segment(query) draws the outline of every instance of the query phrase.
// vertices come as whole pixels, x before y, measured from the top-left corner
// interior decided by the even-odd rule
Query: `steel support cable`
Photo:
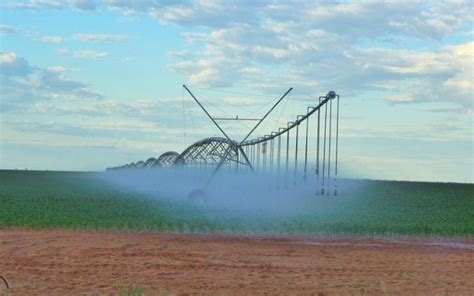
[[[252,151],[251,146],[244,146],[243,150],[244,149],[246,149],[246,155],[248,155],[248,158],[251,163],[252,163]]]
[[[227,139],[230,143],[232,141],[228,136],[217,123],[204,107],[197,99],[187,87],[187,86],[183,84],[183,88],[187,89],[186,90],[196,102],[208,117],[221,132]]]
[[[326,96],[327,97],[320,97],[325,99],[318,104],[318,106],[312,109],[314,110],[312,111],[302,117],[298,122],[290,122],[292,123],[288,127],[283,129],[283,131],[280,131],[269,138],[263,138],[253,139],[253,141],[242,141],[240,144],[244,146],[246,145],[250,145],[254,143],[264,142],[270,140],[270,139],[280,135],[281,134],[286,133],[287,130],[292,129],[296,127],[297,123],[300,123],[308,118],[314,113],[324,106],[328,102],[330,98]]]
[[[265,143],[264,151],[263,151],[265,155],[264,157],[265,161],[264,171],[266,172],[268,171],[269,163],[269,156],[270,158],[269,149],[269,143],[268,141],[266,142]]]
[[[304,163],[304,179],[306,182],[307,176],[307,170],[308,148],[308,138],[309,122],[309,118],[307,118],[306,121],[305,139],[305,146]]]
[[[278,140],[277,157],[277,175],[278,187],[280,183],[281,169],[281,136],[282,135],[278,136]]]
[[[219,121],[222,126],[231,131],[234,135],[238,135],[243,133],[242,130],[243,129],[248,130],[251,128],[246,124],[245,124],[243,120],[236,120],[226,121],[222,121],[217,118],[214,119],[217,121]],[[227,117],[232,118],[234,117],[231,115],[226,114]],[[235,123],[236,121],[239,125],[237,125]]]
[[[229,94],[235,94],[247,96],[251,96],[265,98],[270,98],[274,96],[275,95],[269,94],[265,94],[267,95],[261,94],[260,95],[253,93],[248,93],[240,92],[219,90],[206,88],[198,87],[193,87],[193,89],[195,89],[207,91],[216,93]]]
[[[248,153],[249,147],[245,146],[244,146],[243,150],[244,148],[244,153],[247,155],[251,155]],[[244,170],[245,172],[245,169]]]
[[[298,157],[298,153],[299,131],[299,123],[296,127],[295,147],[295,155],[294,172],[294,183],[295,187],[296,185],[297,179],[296,181],[297,175],[297,171]],[[298,120],[298,115],[297,117],[297,122]]]
[[[290,130],[288,130],[287,133],[287,138],[286,153],[286,157],[285,174],[285,186],[287,183],[289,167],[289,150],[290,138],[289,140],[290,134]]]
[[[274,140],[273,137],[270,141],[270,160],[269,171],[272,178],[272,187],[275,183],[274,176],[273,177],[274,165]]]
[[[256,147],[257,149],[256,145],[251,145],[252,149],[252,153],[253,157],[252,156],[253,160],[253,164],[255,164],[255,168],[257,167],[256,164],[256,160],[257,162],[256,157]]]
[[[337,95],[337,106],[336,125],[336,140],[335,159],[335,166],[334,185],[335,189],[334,190],[334,195],[337,196],[337,184],[338,166],[338,142],[339,124],[339,95]]]
[[[219,107],[215,104],[211,102],[202,96],[198,94],[195,94],[196,97],[203,101],[208,105],[209,105],[213,107],[224,114],[225,116],[222,117],[232,117],[232,115],[228,113],[224,110]]]
[[[329,103],[329,122],[328,149],[328,170],[327,175],[328,173],[327,180],[327,195],[331,194],[330,193],[330,176],[331,156],[331,143],[332,137],[331,139],[332,129],[332,98]]]
[[[191,126],[192,124],[194,134],[196,134],[196,128],[194,123],[194,119],[192,113],[194,112],[189,112],[189,117],[191,122]],[[186,99],[185,102],[187,106],[187,110],[191,109],[189,107],[189,102],[186,102]]]
[[[235,173],[238,174],[239,170],[239,151],[237,150],[235,157],[236,158],[235,165]]]
[[[182,95],[183,119],[183,148],[186,144],[186,124],[185,107],[184,92],[184,88],[182,88]]]
[[[247,148],[246,156],[247,154],[250,158],[252,156],[251,149],[250,145],[249,147],[245,147]]]
[[[257,145],[255,144],[256,145],[251,145],[252,149],[253,159],[253,164],[256,172],[257,170],[257,154],[256,156],[257,150]]]
[[[258,151],[258,147],[255,143],[254,148],[254,157],[257,170],[259,168],[257,168],[258,166],[258,155],[257,157]]]
[[[320,187],[320,169],[319,171],[320,165],[320,113],[321,113],[319,108],[317,111],[318,112],[317,117],[317,140],[316,159],[316,169],[317,187],[316,194],[319,195]],[[321,99],[319,99],[319,104],[321,101]]]
[[[307,97],[312,99],[313,101],[315,98],[315,96],[313,95],[311,95],[307,93],[301,91],[297,89],[295,89],[295,92],[300,93],[302,95],[307,96]]]
[[[265,107],[266,107],[273,103],[279,99],[279,97],[277,97],[272,100],[266,103],[265,103],[261,106],[255,110],[247,114],[245,114],[245,117],[249,117],[256,114],[257,113]]]
[[[327,121],[327,103],[325,106],[325,115],[324,128],[324,132],[323,157],[322,181],[321,194],[324,195],[325,179],[325,166],[326,148],[326,139]]]
[[[269,151],[270,149],[269,145],[269,141],[265,142],[264,152],[265,156],[265,172],[267,172],[269,165],[270,152]]]
[[[254,146],[252,145],[247,146],[249,147],[250,151],[250,155],[252,164],[256,163],[254,161]]]
[[[246,148],[246,155],[248,155],[248,157],[251,157],[251,147],[249,146],[244,148]]]
[[[270,153],[270,172],[273,173],[274,164],[273,166],[274,160],[274,139],[272,139],[270,143],[271,148]]]
[[[280,111],[280,113],[277,119],[276,121],[275,119],[275,124],[273,128],[273,130],[276,130],[277,126],[280,122],[280,119],[288,103],[288,102],[291,98],[292,97],[288,97],[288,99],[284,102]]]
[[[263,173],[266,173],[266,168],[267,152],[266,154],[267,150],[267,142],[263,142],[265,143],[262,143],[262,160],[263,166],[262,164],[263,169]]]
[[[268,165],[269,161],[268,159],[270,156],[268,144],[268,140],[266,143],[265,141],[265,172],[269,171],[268,170]]]
[[[279,99],[261,119],[254,127],[245,137],[240,143],[240,144],[244,143],[247,139],[258,127],[268,116],[278,105],[291,91],[294,88],[291,88],[287,90]]]
[[[259,171],[260,169],[260,143],[258,143],[257,146],[257,165]]]

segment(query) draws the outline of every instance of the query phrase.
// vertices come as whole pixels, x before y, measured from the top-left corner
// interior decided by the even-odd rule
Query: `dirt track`
[[[353,238],[247,238],[214,236],[111,233],[60,231],[0,230],[0,274],[6,278],[12,287],[13,295],[113,294],[133,285],[143,287],[146,295],[160,295],[165,291],[170,294],[324,294],[439,294],[474,295],[474,240],[442,240],[428,239],[392,240]],[[0,281],[0,295],[6,291],[4,285]]]

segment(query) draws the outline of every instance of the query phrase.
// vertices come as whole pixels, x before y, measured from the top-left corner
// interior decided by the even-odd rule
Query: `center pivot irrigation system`
[[[235,168],[235,173],[246,172],[275,174],[276,178],[285,177],[285,185],[287,180],[293,178],[294,187],[301,175],[301,170],[299,166],[298,151],[303,149],[297,147],[301,142],[304,146],[304,163],[302,167],[302,177],[305,181],[311,177],[316,178],[316,194],[327,195],[333,194],[337,195],[339,114],[339,96],[334,91],[330,91],[324,96],[320,96],[317,100],[317,105],[307,107],[306,114],[297,116],[295,121],[288,122],[286,127],[282,127],[264,136],[249,139],[252,134],[269,115],[294,88],[289,88],[266,113],[263,117],[258,119],[246,118],[221,118],[213,117],[189,89],[185,84],[183,87],[200,107],[224,137],[212,137],[203,139],[192,144],[180,153],[170,151],[163,153],[159,157],[106,169],[111,170],[138,169],[174,167],[214,168],[203,188],[193,191],[190,195],[198,193],[203,195],[213,179],[223,167]],[[258,121],[242,140],[238,141],[231,139],[218,122],[225,120]],[[316,139],[316,151],[308,151],[308,139],[314,135],[310,133],[315,133]],[[315,170],[309,168],[308,153],[316,153]],[[335,132],[333,128],[333,103],[334,99],[336,106]],[[310,124],[310,118],[313,114],[317,117],[315,124]],[[331,156],[334,152],[334,168],[331,167]],[[290,149],[294,155],[294,161],[290,160]],[[305,127],[302,135],[300,135],[301,124]],[[310,131],[310,127],[315,125],[316,131]],[[335,147],[331,144],[335,137]],[[315,175],[309,173],[314,171]]]

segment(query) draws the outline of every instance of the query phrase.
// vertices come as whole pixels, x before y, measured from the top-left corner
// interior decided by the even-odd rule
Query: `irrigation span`
[[[218,118],[212,117],[206,109],[188,88],[187,85],[182,86],[196,102],[212,122],[222,133],[223,137],[211,137],[200,140],[192,144],[180,153],[173,151],[165,152],[158,157],[110,168],[106,170],[122,170],[173,167],[213,168],[212,172],[203,188],[205,190],[215,175],[224,168],[235,169],[236,173],[246,172],[261,173],[270,173],[288,178],[297,178],[301,175],[304,180],[310,178],[316,178],[317,194],[337,194],[338,157],[339,135],[339,96],[333,90],[316,99],[317,106],[308,106],[305,114],[299,115],[285,126],[260,137],[249,138],[257,128],[286,96],[291,92],[292,88],[288,89],[268,111],[261,119]],[[232,140],[217,122],[220,120],[256,120],[256,124],[241,141]],[[308,140],[311,136],[316,137],[316,159],[314,168],[309,168],[308,153],[312,153],[308,147]]]

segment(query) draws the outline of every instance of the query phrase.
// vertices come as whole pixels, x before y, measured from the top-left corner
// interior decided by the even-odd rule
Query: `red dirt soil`
[[[206,294],[218,295],[283,294],[333,295],[338,294],[411,294],[439,294],[474,295],[474,239],[405,239],[294,237],[277,238],[263,237],[241,237],[206,235],[186,235],[67,231],[50,230],[44,231],[0,229],[0,274],[6,278],[12,289],[8,291],[0,278],[0,294],[23,295],[80,295],[113,294],[126,291],[137,286],[144,289],[145,295]]]

